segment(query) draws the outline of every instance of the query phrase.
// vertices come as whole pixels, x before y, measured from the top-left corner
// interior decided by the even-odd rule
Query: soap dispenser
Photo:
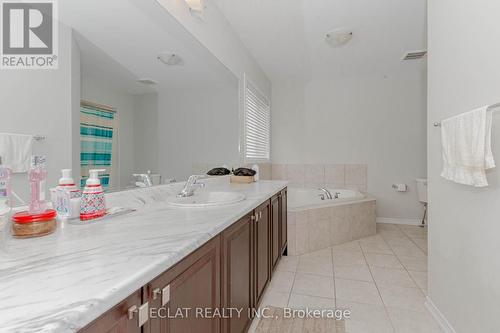
[[[87,179],[85,187],[83,191],[81,200],[80,217],[80,221],[89,220],[101,217],[105,215],[106,211],[105,206],[105,202],[104,193],[99,177],[99,172],[105,172],[105,169],[90,169],[89,172],[89,178]]]
[[[80,189],[76,186],[74,181],[72,177],[72,169],[61,169],[62,176],[59,180],[58,186],[56,188],[56,211],[60,217],[71,218],[77,218],[80,213],[80,207],[81,193]]]

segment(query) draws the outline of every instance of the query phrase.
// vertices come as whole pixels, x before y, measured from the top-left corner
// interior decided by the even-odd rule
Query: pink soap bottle
[[[46,193],[46,181],[47,173],[46,168],[45,157],[36,155],[31,157],[31,166],[28,175],[30,186],[29,214],[38,214],[43,213],[46,209],[46,203],[45,199]]]
[[[90,220],[102,217],[106,214],[106,209],[104,192],[99,178],[99,172],[105,172],[105,169],[90,169],[89,172],[89,177],[86,182],[86,184],[81,197],[80,216],[80,221]]]

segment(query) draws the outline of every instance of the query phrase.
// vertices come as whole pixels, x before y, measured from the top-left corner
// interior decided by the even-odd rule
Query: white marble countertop
[[[54,234],[40,238],[26,239],[13,239],[7,230],[0,231],[0,332],[75,332],[89,323],[179,261],[286,186],[286,181],[261,181],[251,184],[223,184],[219,182],[207,185],[204,190],[225,190],[243,192],[247,200],[229,206],[199,209],[182,209],[170,207],[164,201],[166,197],[179,192],[181,183],[109,194],[107,198],[108,207],[118,206],[138,209],[133,213],[84,225],[61,223]]]

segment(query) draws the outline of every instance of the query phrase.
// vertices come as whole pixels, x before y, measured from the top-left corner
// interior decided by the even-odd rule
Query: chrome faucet
[[[135,182],[136,186],[141,187],[149,187],[153,186],[152,180],[150,176],[150,174],[133,174],[133,178],[134,177],[141,180],[140,182]]]
[[[319,190],[324,192],[326,196],[327,199],[333,199],[333,197],[329,190],[328,190],[325,188],[319,188]]]
[[[193,175],[188,178],[188,179],[183,189],[182,190],[178,195],[178,197],[188,197],[193,196],[196,189],[199,188],[203,187],[206,185],[203,183],[198,183],[197,180],[206,177],[202,175]]]

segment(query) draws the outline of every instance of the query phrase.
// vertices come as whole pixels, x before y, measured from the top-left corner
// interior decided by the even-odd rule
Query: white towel
[[[486,175],[486,170],[495,167],[495,164],[491,148],[492,111],[486,106],[442,121],[441,125],[442,143],[443,168],[441,176],[456,183],[478,187],[483,187],[488,186]]]
[[[29,135],[16,134],[0,133],[0,155],[2,159],[2,164],[11,168],[13,173],[24,173],[29,170],[32,152],[33,137]]]

